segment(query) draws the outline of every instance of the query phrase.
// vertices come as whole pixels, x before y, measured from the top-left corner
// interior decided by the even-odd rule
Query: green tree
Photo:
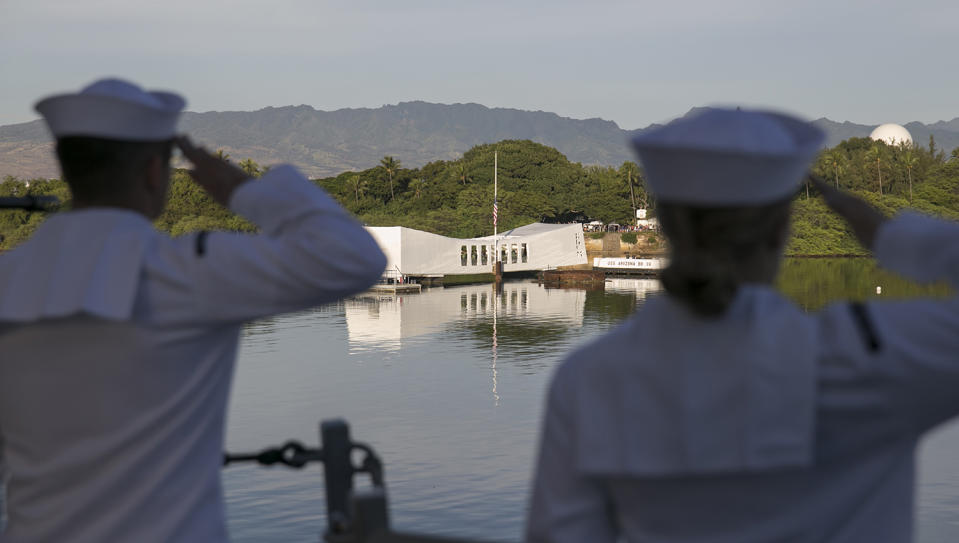
[[[613,222],[624,224],[628,223],[631,207],[627,187],[624,181],[624,176],[616,169],[610,167],[594,166],[587,166],[576,185],[580,185],[584,188],[580,208],[587,217],[608,223]]]
[[[229,162],[230,157],[231,156],[222,149],[218,149],[214,154],[215,157],[221,160]]]
[[[240,162],[238,166],[249,176],[255,178],[261,176],[263,172],[260,165],[258,164],[250,158],[247,158]]]
[[[637,170],[636,165],[632,162],[626,161],[621,167],[621,171],[624,177],[624,180],[629,189],[630,199],[632,206],[632,221],[635,225],[637,220],[636,215],[637,209],[634,188],[634,183],[637,178]]]
[[[836,188],[839,188],[839,177],[843,170],[843,166],[845,159],[844,154],[839,150],[834,148],[834,149],[825,154],[825,162],[827,167],[833,174]]]
[[[425,190],[427,183],[424,178],[418,178],[410,182],[410,187],[413,191],[413,195],[414,199],[419,199],[422,195]]]
[[[391,201],[395,199],[393,187],[393,175],[397,172],[401,165],[400,161],[391,156],[385,156],[380,162],[381,165],[387,173],[388,175],[390,190],[390,197]]]
[[[882,186],[882,179],[881,164],[884,153],[884,146],[879,144],[875,144],[866,152],[865,157],[869,162],[875,161],[878,180],[879,193],[880,197],[883,195]]]
[[[351,187],[354,193],[355,203],[358,203],[361,194],[365,193],[367,185],[367,181],[363,179],[361,175],[357,174],[352,174],[347,180],[348,185]]]
[[[472,177],[469,173],[469,170],[465,160],[459,162],[456,170],[457,180],[465,186],[472,181]]]
[[[902,162],[907,171],[909,186],[909,198],[910,204],[913,200],[913,194],[912,171],[919,163],[919,159],[912,151],[907,149],[903,153],[902,158]]]

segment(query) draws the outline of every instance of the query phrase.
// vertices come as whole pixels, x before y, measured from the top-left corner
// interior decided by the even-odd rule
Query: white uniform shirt
[[[0,538],[3,543],[66,541],[79,542],[227,541],[220,478],[226,406],[241,324],[251,319],[311,307],[364,289],[380,277],[386,261],[374,240],[345,210],[291,167],[280,167],[237,188],[229,208],[261,226],[261,235],[218,232],[169,239],[138,213],[108,208],[86,209],[50,216],[29,241],[0,258],[0,440],[7,469],[7,528]]]
[[[633,542],[908,542],[912,536],[915,448],[922,433],[959,413],[959,299],[835,304],[816,314],[804,314],[769,287],[742,287],[729,311],[719,320],[701,319],[665,294],[649,302],[621,327],[571,354],[556,372],[549,392],[527,529],[530,542],[602,542],[620,539]],[[959,225],[916,215],[904,215],[884,224],[877,235],[876,256],[885,267],[920,281],[944,279],[959,287]]]

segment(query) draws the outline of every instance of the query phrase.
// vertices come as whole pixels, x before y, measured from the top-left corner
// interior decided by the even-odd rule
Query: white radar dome
[[[870,139],[878,141],[883,141],[890,145],[902,145],[900,144],[912,145],[913,140],[908,130],[902,126],[897,124],[890,123],[888,124],[882,124],[872,131],[870,135]]]

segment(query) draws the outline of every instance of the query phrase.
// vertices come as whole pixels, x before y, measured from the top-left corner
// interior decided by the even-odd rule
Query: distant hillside
[[[909,131],[917,145],[927,147],[930,135],[934,136],[937,148],[945,150],[947,154],[953,149],[959,146],[959,117],[949,121],[941,121],[928,125],[918,122],[911,122],[904,125]],[[828,133],[826,145],[832,147],[851,137],[867,137],[877,125],[863,125],[847,122],[839,123],[823,117],[812,122]]]
[[[508,139],[531,140],[556,148],[574,162],[617,166],[633,157],[626,143],[630,135],[650,128],[633,131],[621,130],[614,122],[597,119],[576,120],[546,112],[487,107],[477,104],[435,104],[423,102],[407,102],[373,109],[344,109],[327,112],[307,106],[272,107],[252,112],[228,112],[184,113],[181,128],[212,149],[222,149],[237,160],[251,158],[260,164],[293,163],[313,177],[326,177],[350,170],[361,170],[375,166],[384,155],[393,155],[407,167],[418,167],[430,161],[456,159],[475,145]],[[0,174],[27,178],[59,176],[52,154],[50,141],[40,120],[0,127]],[[959,146],[959,122],[958,118],[929,125],[914,122],[907,125],[918,144],[925,145],[931,132],[939,145],[947,151]],[[828,145],[832,146],[847,138],[867,136],[874,127],[820,119],[815,122],[829,133]]]
[[[937,148],[945,150],[947,154],[953,149],[959,147],[959,116],[949,121],[940,121],[928,125],[918,122],[911,122],[904,125],[909,131],[915,143],[927,148],[930,134],[934,136]],[[834,147],[843,141],[853,137],[867,137],[879,125],[865,125],[853,123],[847,121],[840,123],[824,117],[811,122],[827,133],[826,147]],[[647,127],[629,132],[629,134],[638,134],[660,125],[653,124]],[[704,108],[693,108],[684,115],[688,116]]]

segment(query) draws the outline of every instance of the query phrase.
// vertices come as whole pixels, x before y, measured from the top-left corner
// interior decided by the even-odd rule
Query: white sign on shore
[[[593,268],[601,268],[643,270],[655,271],[665,268],[665,259],[657,258],[644,259],[628,258],[593,258]]]

